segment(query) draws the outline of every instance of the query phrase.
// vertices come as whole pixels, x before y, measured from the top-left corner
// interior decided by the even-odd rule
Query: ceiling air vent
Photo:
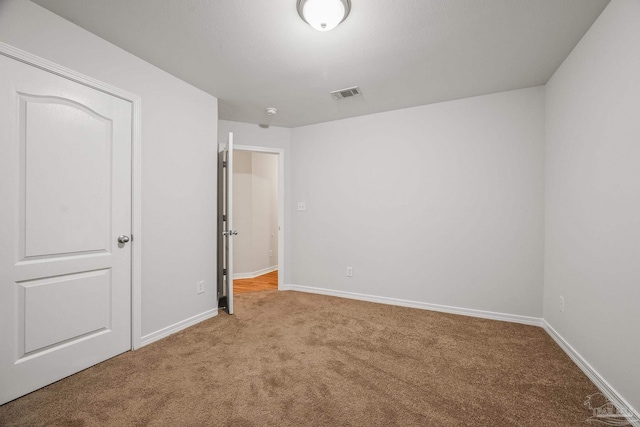
[[[334,91],[330,92],[332,96],[335,100],[339,100],[345,98],[347,98],[359,95],[361,94],[359,87],[355,86],[355,87],[348,88]]]

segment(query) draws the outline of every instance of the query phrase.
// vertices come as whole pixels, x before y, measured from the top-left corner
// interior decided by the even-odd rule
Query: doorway
[[[278,289],[283,279],[283,249],[284,243],[282,237],[283,210],[282,151],[258,147],[236,146],[234,150],[233,180],[234,184],[233,209],[233,219],[234,227],[239,233],[234,237],[233,256],[233,266],[234,294]]]
[[[218,213],[217,217],[218,225],[218,284],[217,288],[218,294],[218,306],[223,309],[229,314],[233,314],[234,286],[234,242],[241,231],[234,226],[234,175],[233,173],[235,152],[247,152],[277,154],[277,216],[278,220],[277,227],[277,250],[278,268],[280,272],[285,271],[285,242],[283,237],[285,232],[284,219],[285,206],[284,181],[284,149],[253,146],[235,145],[233,132],[229,132],[226,142],[219,142],[218,149]],[[278,290],[283,289],[284,274],[278,274]]]

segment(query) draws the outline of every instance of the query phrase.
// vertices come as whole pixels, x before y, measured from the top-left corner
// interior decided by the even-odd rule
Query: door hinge
[[[223,268],[222,273],[224,275],[228,274],[227,273],[227,269],[225,268]]]
[[[227,216],[226,215],[222,215],[222,220],[225,221],[227,220]]]
[[[223,167],[227,167],[227,162],[225,161],[222,162]]]

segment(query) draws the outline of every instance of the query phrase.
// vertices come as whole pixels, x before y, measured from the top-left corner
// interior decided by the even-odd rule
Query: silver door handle
[[[130,240],[130,238],[129,237],[125,235],[122,235],[118,237],[118,242],[124,244],[124,243],[128,243]]]

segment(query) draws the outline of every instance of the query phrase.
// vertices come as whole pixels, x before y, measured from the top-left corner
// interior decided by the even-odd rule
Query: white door
[[[233,236],[237,235],[237,231],[233,230],[233,197],[233,133],[229,133],[228,142],[220,144],[219,151],[218,197],[219,203],[218,207],[219,241],[218,249],[219,253],[218,260],[218,294],[219,306],[225,309],[229,314],[233,314]]]
[[[131,166],[132,110],[129,102],[0,54],[0,404],[18,397],[128,350],[131,346],[131,243],[118,243],[129,239],[131,227]]]

